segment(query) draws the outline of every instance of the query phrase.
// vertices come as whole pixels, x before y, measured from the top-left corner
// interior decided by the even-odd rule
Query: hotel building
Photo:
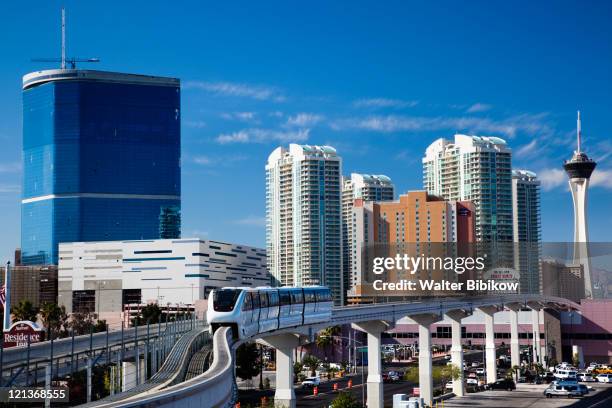
[[[457,134],[453,142],[445,139],[438,139],[429,146],[423,159],[423,176],[424,188],[430,193],[451,201],[470,201],[474,204],[476,240],[483,242],[513,242],[512,193],[511,150],[502,138],[471,136]]]
[[[540,267],[541,249],[540,190],[540,182],[537,178],[535,173],[525,170],[513,170],[512,175],[513,221],[513,229],[515,246],[514,256],[515,260],[514,267],[519,273],[521,293],[541,293]]]
[[[343,178],[342,202],[342,231],[343,253],[343,282],[344,286],[343,291],[346,294],[350,287],[351,283],[351,266],[353,263],[355,255],[353,251],[353,237],[354,233],[353,228],[353,211],[355,199],[359,199],[365,201],[390,201],[394,199],[394,187],[390,178],[384,175],[373,175],[352,173],[350,177]]]
[[[157,239],[161,231],[172,231],[172,238],[178,238],[180,231],[179,219],[166,216],[169,208],[176,215],[181,207],[180,146],[180,80],[172,78],[78,69],[53,69],[29,73],[23,77],[23,184],[21,234],[22,263],[26,265],[41,264],[58,264],[58,243],[65,242],[140,239]]]
[[[291,144],[289,148],[279,147],[270,154],[266,167],[266,234],[268,261],[268,267],[275,285],[288,286],[325,285],[331,289],[335,304],[342,305],[344,300],[342,278],[342,205],[341,160],[333,147]]]
[[[465,256],[472,248],[468,245],[462,246],[456,244],[468,244],[475,241],[475,227],[474,206],[469,202],[446,201],[423,191],[414,191],[400,196],[398,200],[386,202],[375,202],[355,199],[352,214],[352,234],[349,238],[353,257],[350,267],[350,281],[348,299],[348,303],[369,303],[375,301],[374,296],[383,295],[372,291],[370,271],[373,256],[394,256],[398,253],[407,253],[418,256],[424,253],[433,256],[460,255]],[[398,281],[402,276],[386,276],[385,281]],[[432,270],[423,272],[431,274]],[[418,276],[427,280],[426,276]]]

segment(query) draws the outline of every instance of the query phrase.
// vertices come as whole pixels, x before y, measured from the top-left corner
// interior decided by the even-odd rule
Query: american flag
[[[3,308],[5,305],[6,289],[4,284],[0,288],[0,303],[1,301]]]

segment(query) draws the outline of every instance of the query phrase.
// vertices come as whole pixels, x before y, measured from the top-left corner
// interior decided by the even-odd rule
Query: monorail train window
[[[316,302],[316,298],[314,289],[304,289],[304,299],[305,303],[312,303]]]
[[[273,291],[268,293],[269,303],[269,307],[275,307],[279,306],[279,300],[278,291]]]
[[[283,306],[287,306],[291,304],[291,296],[288,290],[281,290],[279,291],[280,297],[280,305]]]
[[[241,291],[242,290],[230,289],[222,289],[214,291],[213,302],[213,310],[220,312],[227,312],[233,310],[237,299]]]
[[[331,294],[329,290],[327,289],[317,289],[316,292],[317,302],[327,302],[331,301]]]
[[[260,292],[259,293],[260,303],[260,307],[263,308],[267,308],[269,305],[267,292],[263,291],[262,291]]]
[[[292,304],[296,304],[303,303],[304,301],[303,294],[301,290],[292,290],[291,293],[291,300]]]
[[[242,311],[247,311],[252,310],[252,296],[251,292],[247,292],[244,299],[244,303],[242,307]]]
[[[260,299],[257,292],[252,292],[253,308],[256,309],[260,308]]]

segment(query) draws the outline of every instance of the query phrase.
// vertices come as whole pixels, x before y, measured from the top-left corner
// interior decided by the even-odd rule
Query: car
[[[524,375],[520,375],[518,379],[518,383],[525,383],[527,382],[527,378]]]
[[[452,355],[448,354],[444,356],[444,359],[449,360],[451,360],[451,356]]]
[[[476,370],[476,374],[479,375],[484,375],[485,373],[485,369],[483,368],[477,368]]]
[[[320,378],[318,377],[308,377],[304,379],[301,384],[304,387],[310,387],[319,386],[320,384]]]
[[[595,377],[598,382],[605,383],[612,383],[612,374],[600,374]]]
[[[549,384],[555,380],[554,374],[550,372],[547,372],[543,377],[543,381],[548,384]]]
[[[383,376],[383,382],[391,383],[396,382],[400,380],[400,378],[399,374],[393,371],[391,371],[387,373],[383,373],[382,378]]]
[[[453,383],[454,382],[450,381],[446,383],[445,388],[445,389],[449,390],[453,390]]]
[[[467,378],[466,380],[466,384],[469,385],[479,386],[478,385],[478,380],[475,378]]]
[[[511,391],[516,389],[516,387],[515,383],[512,379],[506,378],[502,379],[498,379],[496,382],[488,384],[487,387],[492,390],[504,390]]]
[[[579,389],[577,385],[570,385],[552,384],[544,390],[544,394],[546,398],[551,398],[557,396],[565,397],[570,398],[575,397],[579,397],[583,395],[581,390]]]
[[[597,381],[591,374],[584,372],[586,373],[579,373],[577,377],[577,380],[581,382],[593,382]]]
[[[478,367],[480,364],[480,362],[476,361],[475,361],[471,363],[472,367]]]
[[[559,380],[576,379],[578,372],[572,369],[558,369],[554,374],[555,377]]]

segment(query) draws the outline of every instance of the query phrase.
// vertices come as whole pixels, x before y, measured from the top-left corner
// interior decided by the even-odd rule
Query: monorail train
[[[249,288],[225,287],[211,291],[208,304],[207,319],[212,333],[220,326],[229,326],[233,328],[234,336],[242,339],[250,337],[256,334],[272,331],[278,329],[314,323],[325,322],[331,320],[332,302],[330,289],[322,286],[309,286],[298,288],[289,287],[279,288],[265,287]]]

